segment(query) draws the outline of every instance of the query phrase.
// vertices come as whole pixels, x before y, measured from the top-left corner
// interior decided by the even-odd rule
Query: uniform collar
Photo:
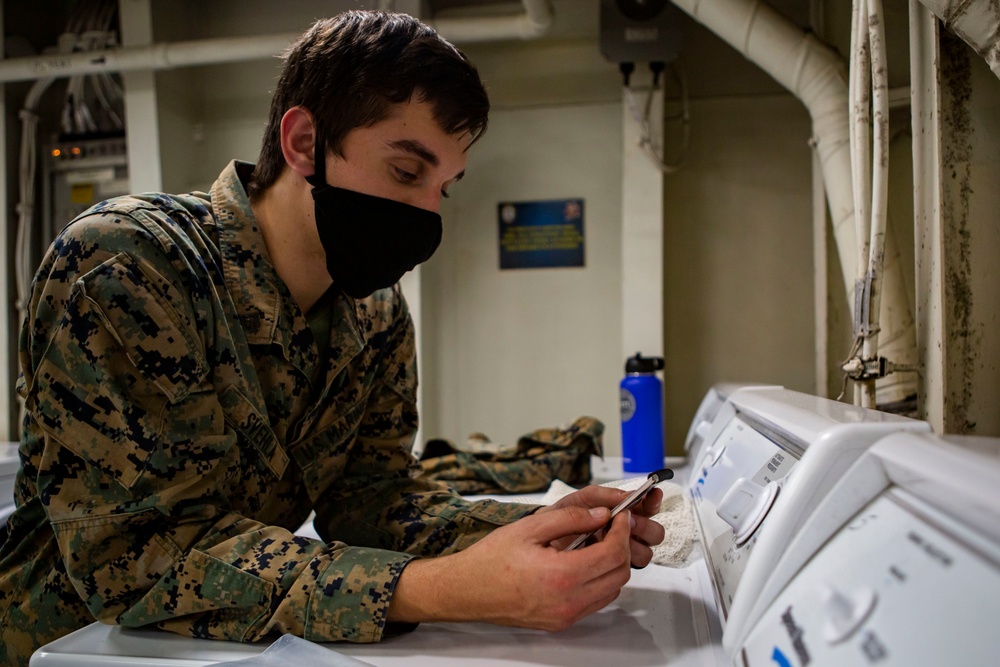
[[[211,191],[212,206],[218,223],[219,243],[222,256],[225,282],[234,302],[239,319],[250,344],[278,344],[283,348],[286,358],[308,377],[318,361],[317,346],[304,343],[311,340],[306,319],[271,263],[261,230],[253,212],[245,186],[250,180],[254,167],[251,163],[235,160],[227,165],[213,185]],[[364,338],[359,328],[359,305],[352,299],[343,295],[334,308],[341,313],[340,336],[348,338],[351,354],[356,353],[363,344]]]
[[[251,344],[269,343],[273,340],[277,327],[284,286],[271,264],[260,228],[252,210],[243,179],[248,181],[253,169],[253,164],[234,160],[229,163],[212,186],[211,193],[212,207],[217,221],[224,276],[229,291],[233,298],[240,321]]]

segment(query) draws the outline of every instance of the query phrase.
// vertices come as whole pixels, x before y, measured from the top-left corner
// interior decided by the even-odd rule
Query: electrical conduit
[[[880,309],[886,236],[889,150],[889,112],[887,63],[884,32],[884,22],[881,0],[867,0],[867,23],[872,86],[873,150],[871,196],[871,216],[868,266],[866,279],[867,303],[867,331],[864,339],[862,358],[867,361],[877,359],[879,355]],[[875,381],[862,382],[862,406],[876,408]],[[865,0],[856,0],[856,4],[863,5]],[[897,363],[901,360],[888,357]]]
[[[855,316],[853,325],[854,341],[847,360],[857,359],[863,343],[862,329],[867,325],[867,303],[863,300],[865,280],[869,254],[870,221],[868,209],[871,199],[870,122],[870,77],[871,71],[867,24],[867,13],[864,0],[856,0],[852,4],[852,18],[850,52],[849,89],[850,147],[855,226],[857,233],[857,275],[852,303]],[[861,385],[856,383],[854,387],[854,403],[860,405],[864,401]]]

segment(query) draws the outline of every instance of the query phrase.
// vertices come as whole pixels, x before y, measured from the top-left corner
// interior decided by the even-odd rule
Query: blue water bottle
[[[661,469],[664,463],[663,430],[663,407],[662,384],[655,372],[664,368],[664,359],[660,357],[643,357],[638,353],[633,357],[628,357],[625,367],[626,375],[620,383],[620,403],[622,430],[623,471],[645,473]]]

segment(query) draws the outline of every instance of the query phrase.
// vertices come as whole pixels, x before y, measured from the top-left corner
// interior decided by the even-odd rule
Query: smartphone
[[[632,507],[639,502],[659,483],[671,479],[674,473],[671,469],[663,469],[650,473],[642,485],[633,491],[611,510],[611,520],[602,528],[581,535],[563,550],[570,551],[583,545],[601,530],[608,528],[612,520],[621,512]]]

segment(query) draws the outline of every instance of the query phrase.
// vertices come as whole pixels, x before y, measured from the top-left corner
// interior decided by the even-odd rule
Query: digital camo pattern
[[[463,494],[512,494],[545,491],[556,478],[572,486],[584,486],[591,481],[591,455],[603,456],[603,422],[591,417],[581,417],[565,427],[539,429],[522,436],[514,446],[502,448],[491,445],[491,451],[466,451],[445,440],[430,440],[421,463],[425,477],[447,483],[450,487]],[[428,451],[435,452],[435,456],[428,456]]]
[[[320,355],[305,318],[272,268],[243,187],[253,165],[232,162],[210,192],[175,197],[156,194],[119,198],[96,206],[69,225],[50,248],[33,283],[29,315],[20,340],[22,376],[17,387],[27,406],[10,536],[0,552],[0,664],[26,665],[33,649],[94,620],[131,627],[153,625],[190,636],[253,641],[272,633],[291,633],[315,640],[378,641],[386,630],[386,612],[398,576],[411,557],[441,555],[466,547],[496,527],[525,515],[531,506],[465,502],[435,482],[417,479],[421,469],[409,451],[417,424],[413,326],[398,286],[362,299],[337,298],[324,381],[311,384]],[[321,542],[293,535],[314,509]]]

